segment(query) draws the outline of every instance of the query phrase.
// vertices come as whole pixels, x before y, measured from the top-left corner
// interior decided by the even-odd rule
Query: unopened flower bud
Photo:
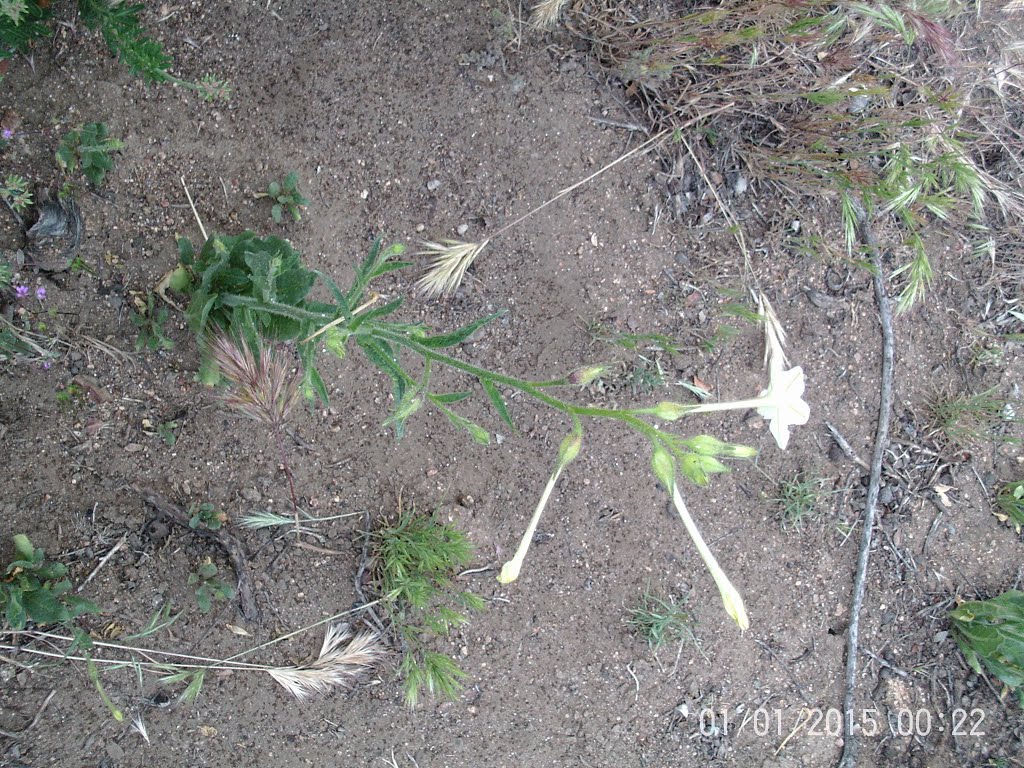
[[[582,445],[582,434],[575,431],[564,438],[560,446],[558,454],[558,467],[563,468],[576,458]]]
[[[698,435],[683,441],[683,444],[694,452],[703,456],[724,456],[734,458],[751,458],[757,455],[756,449],[745,445],[728,443],[709,435]]]
[[[674,460],[667,450],[660,445],[655,445],[652,452],[652,469],[657,479],[666,489],[670,491],[674,488],[675,482],[675,464]]]
[[[729,468],[713,457],[691,453],[683,457],[680,463],[680,472],[692,482],[699,486],[706,486],[709,482],[708,474],[727,472]]]
[[[669,401],[663,401],[653,408],[649,409],[649,412],[656,417],[666,421],[674,421],[691,412],[695,407]]]
[[[327,349],[340,358],[344,358],[346,350],[345,348],[347,340],[350,334],[348,330],[340,330],[337,328],[330,328],[324,335],[325,337],[324,342]]]
[[[588,385],[605,374],[610,366],[604,365],[595,365],[578,369],[569,375],[567,380],[570,384],[584,386]]]

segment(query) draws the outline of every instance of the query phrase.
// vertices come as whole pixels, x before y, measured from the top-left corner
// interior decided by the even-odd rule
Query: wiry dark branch
[[[877,242],[866,214],[861,206],[857,205],[861,240],[867,249],[872,263],[874,291],[879,310],[883,354],[881,371],[879,411],[865,506],[861,545],[854,582],[854,593],[850,614],[845,677],[846,689],[843,705],[844,719],[844,742],[839,768],[855,768],[857,743],[853,730],[858,650],[859,620],[866,589],[866,579],[881,480],[884,453],[887,446],[892,398],[894,351],[894,337],[891,312],[885,289],[883,272]]]

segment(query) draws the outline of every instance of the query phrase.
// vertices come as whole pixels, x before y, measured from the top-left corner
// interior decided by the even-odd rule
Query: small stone
[[[135,453],[140,452],[144,450],[144,446],[136,443],[130,443],[126,445],[124,450],[129,453]]]
[[[257,489],[253,488],[245,488],[240,492],[244,499],[253,503],[256,503],[260,501],[261,495]]]
[[[428,191],[432,192],[436,190],[441,186],[442,182],[438,179],[431,179],[426,183],[426,187]]]
[[[892,503],[894,496],[892,487],[884,486],[879,490],[878,499],[878,503],[883,506]]]
[[[105,745],[105,749],[108,755],[113,761],[117,762],[121,761],[125,757],[125,753],[122,747],[113,741],[107,741]]]
[[[469,228],[468,224],[463,223],[457,226],[456,230],[459,236],[464,236],[467,232]]]

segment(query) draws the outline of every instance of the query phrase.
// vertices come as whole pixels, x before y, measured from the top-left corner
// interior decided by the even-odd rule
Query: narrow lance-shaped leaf
[[[457,330],[447,333],[418,339],[417,343],[430,348],[445,348],[461,343],[479,329],[504,313],[496,312],[479,319]]]
[[[515,430],[515,426],[508,411],[503,397],[494,384],[485,379],[480,379],[480,383],[489,397],[490,401],[502,420],[510,429]]]
[[[474,441],[482,445],[488,445],[490,442],[490,435],[486,430],[468,419],[457,414],[445,406],[431,395],[427,396],[438,409],[444,413],[453,425],[460,429],[466,430]]]

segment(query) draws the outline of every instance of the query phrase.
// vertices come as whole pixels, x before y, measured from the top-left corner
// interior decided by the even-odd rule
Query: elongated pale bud
[[[670,492],[675,488],[675,474],[676,472],[674,459],[664,447],[656,444],[653,448],[652,455],[652,469],[659,482]]]
[[[574,431],[564,439],[559,448],[556,468],[546,486],[529,524],[521,540],[513,559],[504,564],[498,578],[499,583],[506,584],[513,582],[518,578],[540,519],[552,491],[563,469],[578,455],[582,442],[582,432]]]
[[[672,492],[674,504],[684,524],[700,555],[712,576],[719,590],[726,612],[737,624],[741,630],[746,631],[750,625],[742,597],[739,592],[732,584],[720,566],[701,535],[699,530],[691,517],[677,488],[673,487]]]
[[[576,458],[579,452],[582,442],[582,434],[574,432],[564,438],[560,446],[558,454],[558,470],[562,469]]]
[[[728,467],[712,456],[708,456],[691,453],[683,456],[680,462],[679,470],[685,477],[698,486],[706,486],[709,482],[709,474],[729,472]]]
[[[324,344],[328,350],[340,358],[344,358],[346,353],[346,342],[351,334],[347,329],[343,330],[336,328],[331,328],[325,333]]]
[[[745,445],[728,443],[709,435],[698,435],[681,442],[695,453],[704,456],[723,456],[733,458],[751,458],[757,455],[756,449]]]
[[[669,401],[664,401],[652,408],[644,410],[649,413],[660,419],[667,421],[675,421],[693,411],[698,406],[686,405]]]
[[[179,292],[185,292],[191,283],[191,274],[185,266],[179,266],[170,273],[167,284],[170,289]]]
[[[570,384],[584,386],[588,385],[605,374],[610,367],[606,365],[595,365],[578,369],[568,376],[567,380]]]

